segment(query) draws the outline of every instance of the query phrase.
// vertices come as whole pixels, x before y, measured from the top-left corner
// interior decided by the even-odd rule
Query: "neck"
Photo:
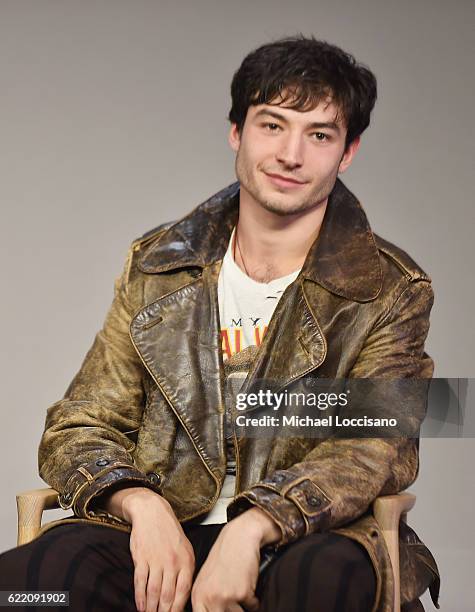
[[[258,282],[266,283],[272,280],[289,274],[301,268],[312,245],[318,236],[325,212],[328,199],[318,204],[315,208],[293,215],[281,216],[251,204],[241,190],[240,196],[239,217],[234,237],[233,252],[235,261],[247,275]]]

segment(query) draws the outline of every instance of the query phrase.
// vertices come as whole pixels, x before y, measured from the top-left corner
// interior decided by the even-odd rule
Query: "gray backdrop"
[[[119,274],[130,241],[150,228],[180,215],[234,179],[233,156],[226,142],[230,78],[245,54],[259,44],[281,36],[303,32],[337,43],[371,66],[379,80],[379,102],[355,163],[343,179],[362,200],[375,231],[407,250],[433,277],[436,298],[427,348],[436,361],[436,375],[452,377],[474,376],[473,203],[473,58],[474,2],[350,0],[238,1],[104,1],[4,0],[0,2],[0,91],[1,243],[4,280],[2,295],[2,411],[0,551],[15,544],[15,492],[38,486],[36,451],[47,407],[61,397],[89,347],[112,298],[113,280]],[[419,499],[409,521],[435,554],[442,573],[441,605],[444,612],[472,611],[475,597],[472,575],[475,542],[472,516],[474,439],[422,440],[421,444],[421,471],[414,489]]]

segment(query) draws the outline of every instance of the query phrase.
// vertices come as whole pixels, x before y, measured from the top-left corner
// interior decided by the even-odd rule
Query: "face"
[[[300,213],[315,208],[327,199],[335,183],[337,175],[348,168],[359,145],[359,139],[354,140],[345,151],[346,128],[341,121],[334,121],[338,111],[332,103],[322,104],[312,110],[303,112],[275,105],[264,105],[250,106],[240,135],[236,125],[232,124],[229,137],[230,145],[237,154],[235,164],[237,177],[241,185],[241,191],[257,205],[269,211],[282,216]]]

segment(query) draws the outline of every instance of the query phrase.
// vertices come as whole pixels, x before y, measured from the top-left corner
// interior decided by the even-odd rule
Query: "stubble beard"
[[[307,193],[296,199],[293,203],[285,202],[278,198],[272,199],[265,195],[259,185],[251,168],[246,165],[238,151],[235,162],[235,169],[236,175],[241,185],[253,198],[258,203],[266,210],[280,216],[288,216],[298,214],[315,208],[327,199],[335,184],[338,174],[338,169],[323,181],[315,186],[310,193]],[[256,172],[262,172],[262,169],[257,168]],[[281,193],[285,195],[287,192],[283,189]]]

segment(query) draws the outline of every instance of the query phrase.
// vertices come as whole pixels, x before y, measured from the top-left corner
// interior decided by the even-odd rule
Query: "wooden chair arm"
[[[16,496],[18,516],[18,527],[17,544],[20,545],[28,543],[36,537],[40,530],[43,510],[59,508],[58,493],[54,489],[48,488],[41,488],[20,493]]]
[[[400,520],[406,520],[407,513],[414,506],[416,499],[415,495],[405,492],[396,495],[384,496],[377,498],[373,504],[373,514],[381,530],[387,546],[393,570],[395,590],[394,595],[394,608],[395,612],[399,612],[400,608],[400,588],[399,555],[399,524]]]

